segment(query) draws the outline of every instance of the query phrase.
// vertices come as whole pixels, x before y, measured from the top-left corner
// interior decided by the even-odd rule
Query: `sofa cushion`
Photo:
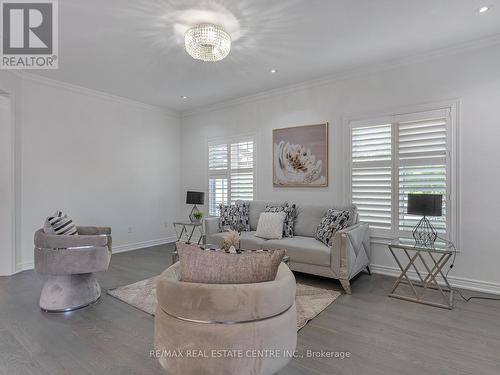
[[[285,249],[287,254],[290,258],[291,262],[303,263],[321,266],[329,266],[331,261],[331,251],[329,247],[312,237],[296,236],[292,238],[284,238],[280,240],[269,240],[265,242],[264,249],[268,250],[279,249]]]
[[[188,244],[181,242],[177,242],[176,247],[178,252],[181,271],[181,281],[195,283],[228,284],[236,284],[257,283],[275,280],[278,269],[285,253],[282,249],[266,252],[247,252],[240,254],[234,254],[221,251],[202,250],[198,246]]]
[[[327,211],[330,207],[326,206],[302,205],[297,205],[297,215],[295,223],[295,235],[298,236],[315,237],[316,231],[322,219],[325,215]]]
[[[250,232],[242,232],[240,236],[240,248],[246,250],[259,250],[263,249],[263,245],[266,241],[265,239],[261,238],[255,236],[255,230]],[[211,240],[213,244],[220,248],[224,239],[224,236],[227,235],[227,232],[223,232],[219,233],[211,234]]]

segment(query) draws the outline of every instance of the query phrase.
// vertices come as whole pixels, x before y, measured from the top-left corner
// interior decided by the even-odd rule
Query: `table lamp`
[[[437,232],[428,219],[427,216],[432,216],[437,217],[442,216],[442,194],[408,194],[408,202],[407,213],[413,215],[423,215],[422,219],[418,223],[413,230],[413,236],[417,244],[427,246],[432,246],[437,238]]]
[[[194,205],[189,216],[190,221],[194,223],[200,221],[194,217],[195,212],[200,212],[197,207],[198,204],[203,206],[204,202],[204,192],[187,191],[186,200],[186,204],[190,204]]]

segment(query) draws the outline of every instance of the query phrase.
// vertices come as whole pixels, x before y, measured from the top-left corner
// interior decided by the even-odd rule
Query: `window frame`
[[[207,217],[214,217],[218,216],[210,212],[210,193],[209,184],[211,178],[225,178],[227,181],[227,200],[226,204],[231,204],[231,173],[233,169],[231,167],[231,145],[236,143],[249,142],[249,141],[253,142],[253,165],[252,169],[253,185],[253,200],[256,196],[256,161],[258,153],[256,147],[257,147],[255,134],[244,134],[228,137],[221,137],[208,139],[206,143],[206,150],[205,154],[206,160],[205,164],[206,166],[206,174],[205,183],[207,195]],[[211,171],[209,164],[209,154],[211,146],[219,145],[223,144],[227,145],[228,164],[226,169],[217,170]],[[241,170],[248,170],[247,167]]]
[[[409,107],[389,112],[384,115],[368,115],[356,117],[352,116],[345,123],[347,130],[347,150],[348,166],[346,176],[346,183],[347,199],[352,205],[352,175],[353,171],[352,148],[352,132],[354,128],[373,125],[392,124],[391,165],[392,178],[391,185],[391,230],[377,229],[372,229],[372,242],[386,244],[388,240],[398,237],[411,237],[411,232],[399,230],[399,172],[398,141],[399,123],[424,116],[433,113],[446,113],[447,121],[447,132],[446,137],[447,141],[446,160],[447,191],[446,202],[446,223],[447,227],[446,238],[454,242],[458,248],[460,241],[460,215],[458,202],[460,192],[459,159],[459,120],[458,115],[460,102],[456,101],[445,101],[432,104]]]

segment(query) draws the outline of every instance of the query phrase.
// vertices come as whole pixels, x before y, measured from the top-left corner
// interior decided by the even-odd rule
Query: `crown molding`
[[[477,40],[473,40],[451,46],[409,56],[402,58],[394,59],[369,65],[364,65],[351,69],[341,71],[314,79],[269,90],[254,94],[248,95],[203,106],[181,112],[181,118],[185,118],[240,105],[269,99],[270,98],[285,95],[295,92],[323,86],[345,80],[396,69],[402,67],[456,54],[481,49],[500,44],[500,34],[497,34]]]
[[[33,82],[58,88],[71,91],[80,94],[99,98],[133,106],[137,108],[156,111],[160,112],[165,115],[178,119],[180,118],[180,112],[169,108],[152,105],[135,100],[111,94],[101,91],[88,88],[82,86],[76,85],[30,73],[22,71],[16,72],[11,71],[11,73],[20,78],[21,80]]]
[[[157,106],[135,100],[80,86],[22,71],[10,71],[10,73],[19,77],[23,80],[35,82],[72,91],[78,93],[126,104],[145,109],[159,111],[168,116],[176,119],[185,118],[240,105],[259,101],[300,91],[332,84],[340,81],[391,70],[401,67],[424,62],[434,59],[455,54],[481,49],[500,44],[500,33],[477,40],[473,40],[443,48],[409,56],[368,65],[364,65],[317,78],[257,93],[198,107],[191,110],[179,111],[165,107]]]

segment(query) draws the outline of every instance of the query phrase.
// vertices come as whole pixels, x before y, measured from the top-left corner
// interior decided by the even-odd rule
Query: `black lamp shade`
[[[205,204],[204,203],[204,192],[187,191],[186,200],[186,204],[201,205]]]
[[[433,216],[442,216],[442,194],[408,194],[408,206],[407,213],[412,215]]]

